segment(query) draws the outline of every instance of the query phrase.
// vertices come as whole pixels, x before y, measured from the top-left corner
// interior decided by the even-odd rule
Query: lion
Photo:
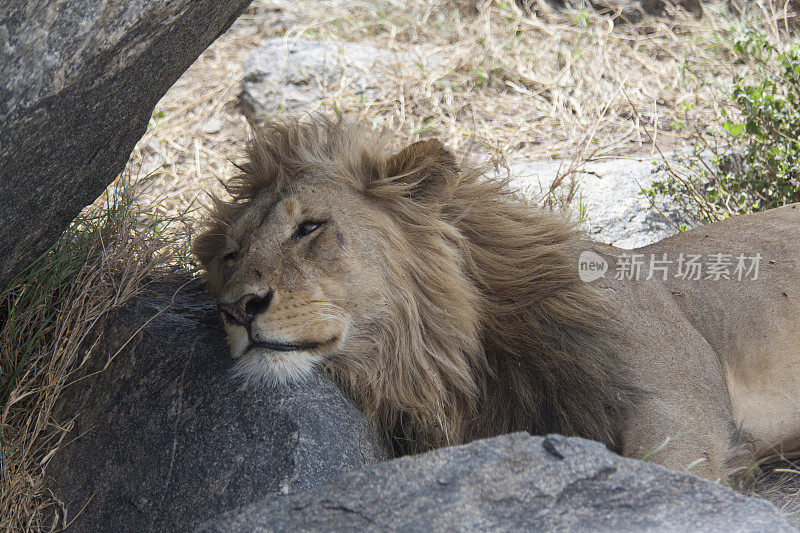
[[[567,216],[532,205],[510,186],[508,179],[486,179],[485,168],[460,161],[438,140],[428,138],[392,152],[390,138],[342,121],[318,120],[276,122],[255,129],[240,173],[227,183],[230,200],[214,199],[205,225],[192,244],[219,308],[238,376],[251,383],[293,383],[318,370],[328,375],[392,444],[399,455],[516,431],[538,434],[556,433],[598,440],[618,453],[721,480],[767,456],[797,451],[800,438],[800,283],[798,273],[800,209],[795,205],[731,219],[680,234],[634,252],[658,257],[742,251],[762,259],[759,275],[744,279],[699,280],[657,275],[637,281],[608,272],[592,282],[582,280],[581,260],[588,252],[596,262],[613,265],[632,252],[590,241]]]

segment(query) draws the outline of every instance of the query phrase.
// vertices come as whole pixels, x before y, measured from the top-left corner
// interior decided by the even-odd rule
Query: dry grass
[[[42,523],[43,517],[51,511],[63,521],[65,514],[59,502],[44,487],[44,470],[58,447],[69,435],[72,422],[61,425],[51,416],[60,392],[70,383],[70,377],[93,353],[94,331],[108,313],[121,306],[153,277],[184,263],[186,259],[185,237],[180,238],[180,220],[160,220],[148,215],[148,206],[136,202],[123,180],[97,204],[84,211],[57,243],[0,294],[0,455],[0,531],[38,531],[56,525]]]
[[[298,0],[294,2],[257,0],[232,28],[215,43],[196,62],[158,104],[151,126],[134,153],[133,160],[153,171],[149,187],[163,197],[159,207],[166,213],[181,209],[211,189],[220,192],[217,180],[228,178],[235,169],[229,161],[240,155],[247,132],[238,101],[244,58],[265,39],[281,37],[290,41],[307,38],[357,42],[402,53],[419,60],[381,73],[381,85],[367,100],[345,82],[321,87],[321,97],[308,112],[341,110],[353,118],[397,132],[401,138],[438,134],[454,148],[515,159],[567,158],[578,162],[612,155],[654,153],[656,147],[666,150],[683,145],[696,131],[717,123],[734,74],[746,74],[750,66],[739,61],[731,48],[733,37],[746,26],[756,24],[776,39],[788,39],[782,18],[784,0],[754,2],[749,18],[729,13],[721,3],[710,3],[700,21],[678,9],[669,17],[628,24],[594,11],[556,12],[541,6],[532,12],[521,9],[512,1],[395,1],[353,0],[342,2]]]
[[[743,492],[747,495],[765,499],[773,503],[778,509],[781,515],[785,517],[794,527],[800,527],[800,463],[797,459],[777,458],[775,460],[759,467],[759,472],[749,487]]]

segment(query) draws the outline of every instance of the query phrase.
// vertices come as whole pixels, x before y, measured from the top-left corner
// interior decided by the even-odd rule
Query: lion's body
[[[275,125],[257,134],[242,173],[231,185],[232,203],[217,202],[209,224],[194,248],[208,271],[210,288],[218,295],[239,373],[249,379],[275,381],[298,379],[316,367],[324,368],[377,427],[393,437],[400,451],[415,451],[521,429],[537,434],[555,432],[597,439],[629,456],[643,457],[668,437],[673,440],[652,458],[677,469],[704,459],[694,471],[714,478],[781,443],[786,452],[800,434],[798,371],[800,364],[798,258],[800,239],[790,227],[800,222],[800,209],[787,208],[682,234],[641,252],[723,252],[731,248],[775,259],[762,267],[762,278],[748,282],[619,282],[610,277],[588,284],[578,277],[578,255],[591,248],[613,261],[621,251],[588,241],[565,219],[527,204],[500,182],[482,179],[480,172],[458,169],[452,156],[435,140],[414,144],[390,158],[373,137],[339,124]]]
[[[637,385],[652,392],[636,405],[622,435],[622,453],[638,458],[669,437],[672,441],[654,456],[655,460],[679,470],[700,459],[708,459],[693,471],[714,479],[732,470],[751,467],[758,459],[800,451],[800,249],[800,203],[761,213],[737,217],[680,234],[636,251],[648,258],[652,255],[676,259],[682,254],[761,255],[759,272],[744,279],[687,281],[670,275],[666,281],[635,282],[604,279],[600,283],[615,307],[622,310],[622,322],[636,345],[621,354]],[[612,258],[626,252],[597,244],[596,250]]]

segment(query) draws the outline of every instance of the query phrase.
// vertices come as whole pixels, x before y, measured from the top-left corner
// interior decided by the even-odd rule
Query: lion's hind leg
[[[646,398],[636,408],[622,433],[621,452],[626,456],[654,462],[670,469],[688,471],[701,477],[728,483],[732,468],[729,460],[732,455],[731,437],[734,427],[731,420],[718,411],[725,411],[707,405],[702,410],[699,402],[687,402],[675,397],[669,398]]]
[[[800,449],[800,350],[800,332],[791,337],[791,342],[753,346],[743,354],[730,357],[725,366],[725,376],[734,418],[739,428],[733,439],[734,447],[731,460],[741,462],[743,457],[752,462],[775,460],[785,456],[796,457]]]

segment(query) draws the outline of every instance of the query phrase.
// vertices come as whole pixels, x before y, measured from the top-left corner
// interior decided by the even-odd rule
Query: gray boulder
[[[241,98],[246,113],[255,119],[265,119],[281,113],[297,114],[312,110],[322,100],[326,90],[335,90],[338,84],[345,83],[347,94],[360,95],[368,100],[375,97],[382,74],[388,68],[396,67],[402,63],[412,62],[413,58],[385,49],[354,43],[342,43],[304,39],[273,38],[268,40],[249,55],[244,64]]]
[[[593,239],[622,248],[631,249],[651,244],[678,232],[681,225],[692,226],[691,218],[679,207],[665,198],[658,199],[658,205],[652,206],[648,200],[640,194],[642,188],[648,188],[656,176],[652,174],[653,166],[652,160],[621,159],[612,159],[585,163],[576,174],[578,192],[571,205],[577,216],[581,201],[585,209],[583,227]],[[512,183],[532,198],[540,198],[547,191],[559,172],[568,166],[568,162],[546,161],[542,162],[524,162],[512,165],[510,171]],[[565,182],[562,187],[569,186]]]
[[[225,31],[251,0],[133,0],[122,2],[99,0],[53,2],[49,0],[13,0],[0,2],[0,213],[0,287],[51,245],[83,207],[94,201],[124,166],[136,142],[143,135],[155,104],[180,75],[219,34]]]
[[[95,355],[74,379],[86,376],[64,392],[55,413],[58,421],[76,420],[65,445],[55,454],[46,472],[50,489],[69,506],[67,520],[75,519],[72,531],[180,531],[211,517],[272,494],[300,491],[334,480],[342,474],[387,458],[387,447],[377,439],[363,416],[324,378],[317,376],[301,385],[288,388],[245,388],[230,376],[231,361],[211,298],[194,282],[176,292],[180,284],[158,285],[108,320],[101,342],[101,352]],[[112,355],[108,368],[99,372]]]
[[[788,532],[793,530],[768,502],[747,497],[687,473],[670,471],[654,464],[619,457],[597,442],[559,436],[533,437],[526,434],[513,434],[383,463],[347,475],[334,482],[303,493],[273,497],[206,522],[196,530],[201,532],[302,531],[607,531],[616,533],[628,531]]]

